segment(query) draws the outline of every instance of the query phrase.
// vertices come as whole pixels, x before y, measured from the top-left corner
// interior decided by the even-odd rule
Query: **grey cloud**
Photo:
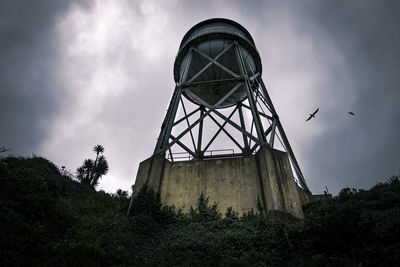
[[[333,82],[331,89],[336,102],[335,109],[328,110],[328,115],[323,119],[332,119],[323,121],[328,130],[314,141],[307,156],[313,160],[314,166],[308,168],[316,186],[322,187],[324,182],[335,191],[345,186],[367,188],[379,181],[383,181],[400,170],[400,144],[396,141],[400,135],[400,110],[398,102],[400,98],[400,33],[398,29],[400,5],[399,1],[314,1],[309,16],[322,29],[329,34],[335,45],[345,56],[345,71],[352,80],[353,85],[349,89],[338,76]],[[341,96],[345,94],[340,90],[353,90],[355,98],[351,106]],[[356,118],[345,117],[346,112],[351,110],[356,113]],[[342,117],[340,120],[333,117]],[[322,100],[321,106],[325,105]]]
[[[63,96],[63,86],[56,78],[54,72],[57,66],[58,43],[54,38],[54,26],[58,16],[66,11],[73,3],[88,7],[88,3],[84,1],[17,1],[12,0],[8,1],[1,1],[0,6],[0,120],[1,124],[0,139],[1,145],[11,148],[13,153],[22,154],[36,152],[40,144],[47,136],[49,126],[59,110]]]

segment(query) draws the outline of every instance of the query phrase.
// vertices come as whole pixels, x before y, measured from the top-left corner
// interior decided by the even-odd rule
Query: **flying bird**
[[[356,115],[354,113],[350,111],[351,112],[347,112],[351,115],[354,116]]]
[[[305,121],[308,121],[312,118],[314,118],[316,114],[319,110],[319,108],[318,108],[311,114],[310,114],[309,118]]]

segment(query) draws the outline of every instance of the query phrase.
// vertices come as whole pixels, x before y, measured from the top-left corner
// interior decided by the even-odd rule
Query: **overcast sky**
[[[367,188],[400,172],[400,1],[367,0],[337,1],[308,0],[300,1],[158,1],[43,0],[38,1],[0,0],[0,146],[11,148],[14,155],[29,156],[33,153],[47,158],[59,166],[64,165],[73,173],[86,157],[93,157],[92,147],[97,144],[102,144],[111,169],[101,182],[99,188],[112,193],[119,187],[127,191],[134,182],[139,162],[151,156],[174,86],[172,71],[174,60],[180,41],[189,28],[200,21],[215,17],[229,18],[243,25],[253,37],[262,60],[264,80],[311,191],[321,193],[327,185],[330,192],[335,194],[343,187]],[[305,118],[318,107],[321,108],[316,118],[306,123]],[[353,111],[357,116],[350,116],[347,111]]]

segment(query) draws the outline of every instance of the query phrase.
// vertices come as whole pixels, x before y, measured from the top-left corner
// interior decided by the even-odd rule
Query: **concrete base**
[[[221,213],[225,213],[228,207],[232,206],[234,210],[242,214],[253,209],[257,212],[257,201],[261,204],[265,213],[271,210],[280,210],[285,211],[298,218],[304,218],[301,206],[304,196],[299,197],[298,187],[295,183],[287,153],[269,148],[263,147],[253,156],[236,158],[175,162],[171,162],[160,155],[154,156],[140,163],[135,183],[133,195],[137,194],[143,185],[147,183],[149,187],[160,193],[162,205],[173,205],[187,212],[191,206],[195,207],[201,193],[210,198],[211,203],[216,202]]]

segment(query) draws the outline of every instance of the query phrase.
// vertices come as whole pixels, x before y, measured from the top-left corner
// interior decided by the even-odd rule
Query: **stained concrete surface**
[[[289,213],[298,218],[304,218],[301,205],[307,202],[307,196],[295,182],[287,153],[266,147],[262,147],[254,156],[235,158],[230,158],[206,160],[171,162],[160,155],[153,156],[140,163],[135,183],[133,195],[137,194],[143,185],[147,183],[149,187],[160,193],[162,205],[173,205],[186,211],[197,205],[197,201],[201,193],[209,197],[211,203],[216,202],[221,213],[225,213],[228,207],[232,206],[234,210],[242,214],[251,210],[257,211],[257,201],[261,204],[265,213],[271,210],[281,210]]]

